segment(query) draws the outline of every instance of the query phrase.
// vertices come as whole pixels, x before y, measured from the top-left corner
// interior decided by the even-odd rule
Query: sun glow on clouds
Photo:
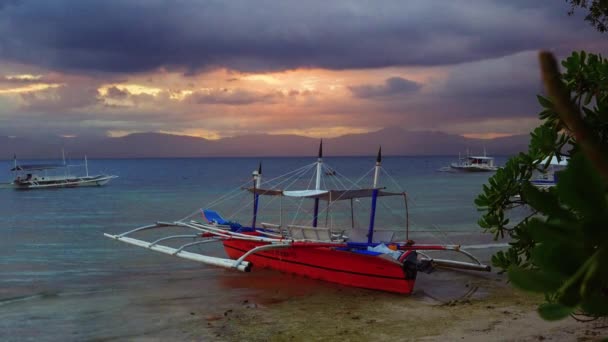
[[[218,133],[210,130],[200,129],[187,129],[183,130],[176,131],[168,130],[160,130],[156,133],[170,134],[175,135],[187,136],[200,138],[204,138],[210,140],[216,140],[222,138]],[[138,133],[145,133],[137,130],[112,130],[108,131],[106,135],[109,137],[117,138],[126,136],[131,134]]]
[[[127,135],[135,133],[140,133],[139,131],[135,130],[110,130],[106,132],[106,135],[109,137],[115,138],[127,136]]]
[[[210,140],[216,140],[222,138],[218,133],[213,131],[202,129],[184,129],[186,130],[174,131],[168,131],[162,130],[158,132],[161,133],[186,136],[194,137],[203,138]]]
[[[42,75],[22,74],[18,74],[20,75],[7,75],[4,79],[11,80],[27,81],[31,81],[40,80],[42,77]]]
[[[28,93],[45,90],[53,88],[58,88],[64,85],[63,84],[57,83],[34,83],[36,84],[31,84],[21,87],[12,88],[4,89],[0,89],[0,94],[15,94]]]
[[[495,133],[491,132],[489,133],[472,133],[462,134],[460,135],[466,138],[479,139],[493,139],[497,138],[513,136],[515,134],[505,133]]]
[[[156,87],[147,86],[138,84],[108,84],[101,86],[98,90],[101,96],[108,96],[108,90],[113,87],[121,91],[125,91],[131,94],[136,95],[142,95],[142,94],[155,96],[159,94],[163,89]]]
[[[305,129],[292,129],[276,130],[271,132],[271,134],[276,135],[284,134],[305,136],[319,138],[329,138],[336,137],[348,134],[356,134],[365,133],[378,130],[382,127],[361,128],[353,127],[337,126],[339,127],[332,127],[322,128],[324,127]]]
[[[401,78],[420,84],[422,95],[447,76],[445,67],[421,68],[393,67],[366,70],[329,70],[308,68],[268,73],[245,73],[222,69],[216,69],[193,75],[164,70],[105,79],[54,73],[38,75],[34,72],[4,76],[6,83],[0,94],[41,91],[46,89],[66,86],[66,90],[49,94],[60,99],[81,94],[73,90],[85,87],[93,88],[91,105],[87,108],[91,117],[78,123],[73,133],[78,134],[78,127],[93,127],[114,138],[141,132],[157,132],[213,139],[249,134],[265,133],[272,134],[293,134],[318,138],[370,132],[389,126],[402,125],[406,122],[402,107],[408,104],[400,93],[390,98],[367,99],[354,96],[351,88],[358,86],[384,88],[388,79]],[[473,138],[488,139],[516,134],[510,125],[499,125],[505,129],[497,129],[494,122],[480,129],[477,122],[473,128],[470,122],[462,125],[446,124],[445,131]],[[415,108],[408,118],[413,119],[418,115]],[[55,101],[60,104],[72,105],[70,101]],[[21,101],[33,101],[28,97],[20,97]],[[69,111],[71,107],[54,108]]]

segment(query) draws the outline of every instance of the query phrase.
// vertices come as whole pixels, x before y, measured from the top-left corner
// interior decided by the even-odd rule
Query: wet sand
[[[482,276],[457,272],[442,271],[442,274],[422,275],[414,295],[407,297],[371,291],[335,287],[325,292],[287,299],[271,304],[256,304],[248,301],[236,306],[217,317],[207,318],[207,334],[211,333],[216,340],[235,341],[302,341],[325,340],[360,341],[450,341],[456,340],[475,341],[593,341],[608,336],[608,320],[582,323],[569,319],[558,322],[545,322],[537,314],[535,310],[538,303],[542,302],[542,296],[533,296],[514,289],[505,283],[504,277],[495,274]],[[451,287],[446,281],[446,277],[451,279]],[[440,285],[433,287],[439,281]]]

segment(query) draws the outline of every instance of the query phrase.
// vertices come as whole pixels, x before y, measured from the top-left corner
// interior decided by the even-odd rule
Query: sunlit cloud
[[[57,88],[63,85],[61,84],[47,84],[41,83],[39,84],[31,84],[26,86],[11,88],[4,89],[0,89],[0,95],[3,94],[13,94],[28,93],[46,90],[48,89]]]
[[[136,84],[107,84],[102,86],[98,89],[99,93],[103,96],[108,96],[108,90],[112,88],[118,89],[118,90],[127,92],[134,95],[140,95],[142,94],[155,96],[159,94],[162,90],[161,88],[142,85]]]
[[[162,130],[158,132],[161,133],[178,135],[195,137],[208,139],[211,140],[215,140],[219,139],[223,137],[218,132],[202,129],[185,129],[178,131],[168,131]]]
[[[462,134],[460,135],[467,138],[480,139],[493,139],[497,138],[513,136],[515,134],[487,132],[489,133],[474,133]]]
[[[320,138],[329,138],[336,137],[348,134],[358,134],[365,133],[378,130],[382,127],[371,127],[365,128],[351,127],[347,127],[339,126],[337,127],[330,127],[322,128],[324,127],[312,128],[275,130],[270,132],[272,134],[290,134],[297,135]]]
[[[192,90],[180,90],[178,91],[171,91],[170,94],[170,99],[179,101],[183,100],[194,93],[194,91]]]
[[[123,137],[134,133],[140,133],[139,131],[135,130],[110,130],[105,134],[109,137],[113,137],[115,138],[119,137]]]
[[[240,78],[241,80],[250,81],[260,81],[269,84],[273,85],[277,85],[283,83],[283,81],[276,77],[272,75],[268,74],[249,74],[251,75],[246,75]]]
[[[42,77],[42,75],[41,75],[22,74],[18,75],[9,75],[5,76],[5,79],[8,80],[12,80],[29,81],[33,81],[40,80]]]

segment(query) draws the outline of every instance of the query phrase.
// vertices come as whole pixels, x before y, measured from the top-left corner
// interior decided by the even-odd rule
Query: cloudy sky
[[[400,127],[410,130],[436,130],[473,137],[491,137],[526,133],[537,124],[535,93],[542,91],[535,54],[540,49],[549,49],[563,57],[576,48],[607,54],[606,36],[598,33],[578,16],[568,17],[569,5],[563,0],[316,1],[180,0],[113,1],[61,0],[0,0],[0,135],[120,136],[134,132],[167,132],[212,138],[257,133],[290,133],[319,137],[371,131],[386,127]]]

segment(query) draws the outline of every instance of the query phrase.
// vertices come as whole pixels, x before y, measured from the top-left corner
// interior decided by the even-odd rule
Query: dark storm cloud
[[[506,57],[463,64],[451,68],[446,80],[441,84],[434,85],[433,90],[436,96],[464,98],[476,98],[499,97],[513,99],[528,97],[532,94],[541,93],[542,86],[536,52],[526,52]]]
[[[500,58],[462,64],[450,67],[445,77],[425,84],[423,89],[416,90],[415,96],[407,96],[408,92],[394,92],[396,96],[384,97],[374,103],[375,113],[374,120],[389,122],[407,121],[410,127],[429,129],[438,125],[446,125],[467,123],[474,124],[487,120],[494,120],[504,118],[527,119],[536,118],[539,108],[535,95],[543,92],[536,52],[527,52]],[[391,92],[388,89],[389,79],[384,87],[368,85],[349,88],[356,98],[367,98]],[[377,118],[378,113],[384,113],[384,118]]]
[[[371,98],[404,95],[409,93],[413,93],[419,90],[422,86],[421,84],[399,77],[393,77],[386,79],[384,85],[361,85],[348,87],[354,96],[361,98]]]
[[[561,1],[543,1],[541,5],[533,5],[526,1],[472,0],[423,2],[401,1],[365,2],[341,1],[196,1],[192,0],[131,2],[123,1],[9,1],[7,5],[0,1],[0,58],[62,70],[129,72],[147,71],[162,67],[193,73],[206,68],[223,67],[244,71],[282,70],[300,67],[319,67],[333,69],[368,68],[403,65],[444,65],[507,55],[520,51],[552,46],[587,35],[587,40],[598,36],[579,19],[567,17],[568,4]]]

